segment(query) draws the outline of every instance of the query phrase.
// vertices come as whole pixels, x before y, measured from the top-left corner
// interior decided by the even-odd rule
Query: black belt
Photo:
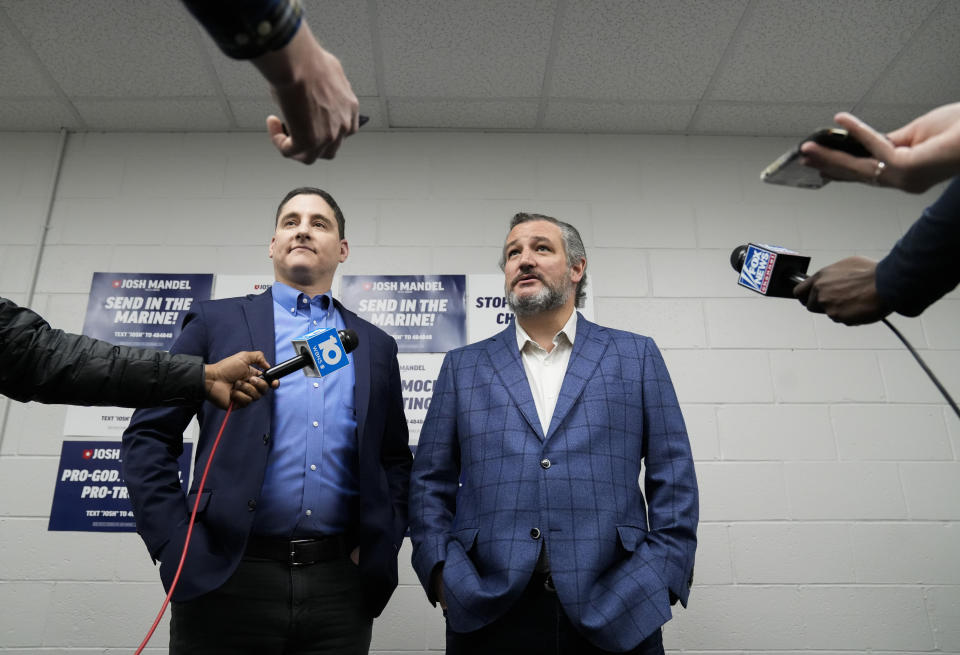
[[[353,542],[344,534],[339,534],[315,538],[291,539],[276,537],[251,536],[248,541],[245,556],[282,561],[294,566],[299,565],[306,565],[334,560],[348,557],[353,549]]]

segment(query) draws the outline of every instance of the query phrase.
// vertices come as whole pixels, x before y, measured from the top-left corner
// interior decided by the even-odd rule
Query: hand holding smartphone
[[[767,167],[761,174],[761,178],[764,182],[800,188],[815,189],[823,187],[829,180],[823,178],[820,171],[800,164],[800,146],[809,140],[825,147],[843,151],[855,157],[871,157],[871,153],[844,129],[838,128],[821,128],[802,140],[793,148],[785,153]]]

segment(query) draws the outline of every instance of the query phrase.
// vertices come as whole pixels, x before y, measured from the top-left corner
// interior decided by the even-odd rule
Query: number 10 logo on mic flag
[[[315,367],[308,367],[304,372],[310,377],[323,377],[349,364],[347,353],[335,328],[323,328],[310,333],[294,341],[295,350],[299,351],[303,348],[308,349]]]

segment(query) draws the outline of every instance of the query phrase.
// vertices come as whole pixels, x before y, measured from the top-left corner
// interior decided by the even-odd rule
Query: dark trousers
[[[446,632],[446,652],[450,655],[560,655],[606,655],[610,652],[598,648],[585,639],[572,625],[562,608],[555,592],[543,575],[535,574],[521,597],[507,613],[492,623],[476,631],[468,633],[458,633],[451,630],[448,622]],[[629,651],[627,655],[664,655],[661,632],[658,630],[635,648]]]
[[[372,633],[372,619],[364,608],[358,567],[347,557],[303,566],[292,566],[284,562],[245,557],[232,577],[220,588],[196,599],[171,605],[170,655],[265,655],[368,654]]]

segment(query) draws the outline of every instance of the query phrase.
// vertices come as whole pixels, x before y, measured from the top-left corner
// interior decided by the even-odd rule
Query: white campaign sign
[[[418,443],[420,432],[433,394],[434,384],[439,373],[442,362],[445,355],[438,353],[399,353],[398,358],[401,378],[404,409],[409,431],[409,443],[414,446]]]

